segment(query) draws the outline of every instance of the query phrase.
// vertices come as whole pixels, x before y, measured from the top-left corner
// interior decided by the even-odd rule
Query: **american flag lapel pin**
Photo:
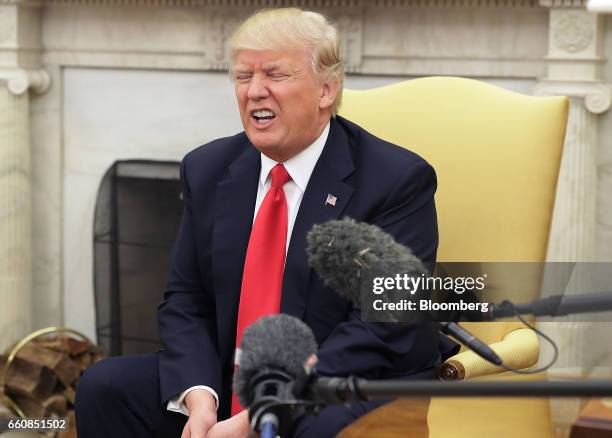
[[[331,194],[328,194],[327,197],[325,204],[326,205],[336,206],[337,197]]]

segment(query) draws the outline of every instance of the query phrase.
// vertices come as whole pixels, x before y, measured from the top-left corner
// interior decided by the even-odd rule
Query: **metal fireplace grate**
[[[160,345],[157,328],[156,310],[162,299],[169,267],[171,249],[179,226],[182,207],[180,198],[179,163],[137,160],[116,161],[105,174],[99,188],[94,217],[94,283],[98,342],[109,355],[134,354],[156,351]]]

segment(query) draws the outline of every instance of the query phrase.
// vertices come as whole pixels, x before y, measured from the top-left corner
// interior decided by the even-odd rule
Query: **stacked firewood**
[[[44,337],[36,338],[21,348],[8,370],[4,387],[4,391],[19,407],[27,417],[46,417],[55,416],[68,419],[74,425],[74,415],[73,408],[74,404],[76,383],[83,371],[92,364],[103,357],[101,350],[96,346],[86,341],[76,339],[66,335],[49,335]],[[7,355],[0,355],[0,377],[4,372],[7,361]],[[73,432],[69,434],[63,433],[58,436],[76,436]]]

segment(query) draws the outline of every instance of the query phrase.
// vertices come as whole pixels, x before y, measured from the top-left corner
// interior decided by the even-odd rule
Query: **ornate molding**
[[[341,58],[344,63],[346,73],[356,73],[360,71],[362,66],[363,26],[362,14],[354,15],[345,14],[338,17],[334,20],[340,34],[341,46]]]
[[[527,8],[539,7],[538,0],[376,0],[371,3],[378,7],[390,8],[395,7],[503,7],[520,8],[529,7]]]
[[[593,21],[589,19],[581,13],[574,13],[570,12],[561,16],[556,20],[551,23],[553,27],[552,33],[556,47],[570,53],[575,53],[583,50],[588,47],[594,38],[595,32],[593,25]]]
[[[371,0],[242,0],[44,0],[45,4],[52,5],[99,6],[120,7],[124,6],[139,7],[210,7],[225,8],[238,7],[254,9],[293,6],[298,6],[308,9],[351,8],[363,8],[367,7],[386,8],[427,7],[483,7],[538,8],[544,5],[535,0]],[[0,2],[19,2],[19,0],[0,0]]]
[[[209,19],[209,35],[207,47],[207,53],[204,54],[210,69],[218,71],[227,70],[230,64],[230,56],[228,44],[229,39],[244,17],[232,11],[225,12],[219,11],[212,14]]]
[[[44,93],[50,87],[50,76],[46,71],[41,69],[37,70],[29,70],[18,68],[14,68],[10,69],[0,69],[0,82],[5,82],[9,91],[14,95],[20,95],[24,93],[29,89],[38,94]]]
[[[0,45],[3,45],[9,43],[13,40],[16,33],[17,24],[12,16],[5,14],[0,14]]]
[[[608,110],[610,107],[612,99],[612,86],[609,84],[602,84],[597,85],[594,89],[587,94],[585,98],[585,105],[589,111],[595,114],[600,114]]]
[[[0,5],[17,5],[29,7],[42,7],[44,3],[45,0],[0,0]]]
[[[552,81],[547,81],[549,80],[538,83],[534,90],[534,95],[541,96],[564,95],[573,98],[582,98],[588,111],[595,114],[600,114],[606,111],[610,108],[612,101],[612,84],[604,82],[574,82]]]
[[[207,68],[214,71],[226,71],[230,66],[230,60],[229,39],[240,23],[242,19],[246,18],[244,11],[239,11],[231,8],[227,10],[217,9],[208,18],[207,32],[208,36],[204,51],[204,57]],[[323,10],[336,25],[341,36],[341,50],[346,72],[354,73],[360,71],[362,62],[363,16],[363,10],[359,10],[347,12],[343,10]]]
[[[547,56],[547,80],[574,83],[597,83],[602,81],[603,70],[602,65],[605,60],[602,56],[603,52],[603,31],[604,23],[602,17],[582,9],[554,8],[549,11],[549,44]]]
[[[227,8],[239,7],[245,9],[255,9],[294,6],[299,6],[304,8],[317,9],[334,7],[341,8],[350,8],[359,7],[364,4],[363,0],[45,0],[45,4],[54,5],[114,6],[169,7],[204,7]],[[10,0],[0,0],[0,1],[12,1]]]
[[[587,0],[539,0],[540,6],[550,8],[586,8]]]

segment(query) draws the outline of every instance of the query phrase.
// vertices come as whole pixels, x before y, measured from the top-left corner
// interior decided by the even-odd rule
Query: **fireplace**
[[[160,345],[157,329],[156,309],[163,297],[171,250],[179,225],[182,206],[180,197],[179,163],[170,161],[125,160],[115,162],[106,172],[99,187],[95,208],[93,241],[94,251],[94,278],[96,331],[99,343],[109,355],[134,354],[157,351]]]

